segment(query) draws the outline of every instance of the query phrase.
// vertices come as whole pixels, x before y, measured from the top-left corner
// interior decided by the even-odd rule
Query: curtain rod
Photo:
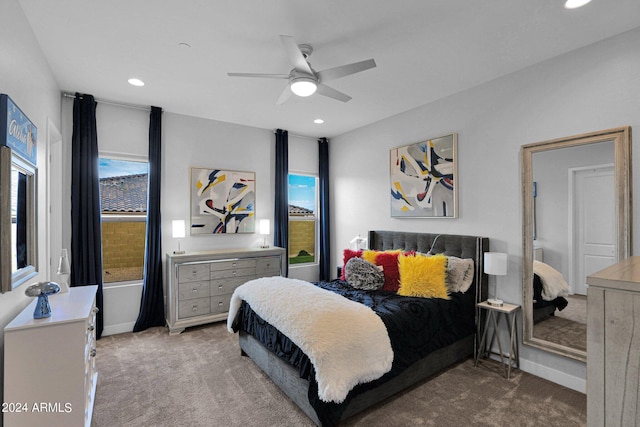
[[[146,111],[151,111],[151,107],[147,106],[117,102],[98,98],[94,98],[96,102],[110,105],[115,106],[136,109]],[[68,92],[64,92],[61,94],[65,97],[75,99],[76,95]]]
[[[313,140],[318,140],[323,138],[321,137],[316,137],[301,135],[292,133],[287,131],[289,136],[300,138],[310,139]],[[276,129],[275,128],[274,133],[278,130]]]

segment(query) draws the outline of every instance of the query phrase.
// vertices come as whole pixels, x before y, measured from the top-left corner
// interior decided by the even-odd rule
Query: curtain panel
[[[330,208],[329,175],[329,140],[325,138],[318,139],[319,151],[319,250],[320,254],[319,263],[319,280],[323,281],[327,281],[331,280],[330,228]]]
[[[277,129],[275,133],[275,193],[274,226],[274,245],[285,248],[286,266],[286,270],[284,276],[288,277],[288,249],[289,229],[288,188],[288,131]]]
[[[162,109],[158,107],[151,107],[149,131],[149,152],[148,159],[149,163],[148,186],[147,211],[143,288],[139,315],[132,331],[138,332],[154,326],[164,326],[165,322],[163,284],[162,267],[160,195],[161,197],[161,147],[162,125]]]
[[[96,316],[96,335],[99,339],[103,330],[103,299],[101,221],[100,194],[99,189],[99,160],[96,121],[96,102],[92,95],[76,93],[73,109],[72,156],[71,209],[71,263],[70,286],[98,285],[96,304],[99,310]]]

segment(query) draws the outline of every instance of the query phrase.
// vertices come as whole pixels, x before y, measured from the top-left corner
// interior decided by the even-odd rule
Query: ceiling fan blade
[[[235,77],[242,77],[263,78],[284,79],[288,79],[290,75],[286,74],[276,74],[256,73],[227,73],[228,76]]]
[[[339,78],[373,68],[377,67],[374,59],[369,59],[363,61],[336,67],[320,71],[316,73],[321,82],[333,80]]]
[[[289,85],[287,85],[281,94],[276,102],[276,105],[280,105],[286,102],[290,97],[292,93],[292,92]]]
[[[307,74],[314,75],[312,70],[293,37],[284,35],[281,35],[281,41],[286,51],[290,61],[296,70]]]
[[[344,102],[347,102],[353,98],[339,91],[321,83],[317,84],[317,89],[316,93],[325,96]]]

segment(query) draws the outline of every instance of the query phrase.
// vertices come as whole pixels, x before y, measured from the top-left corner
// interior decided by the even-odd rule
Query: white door
[[[570,267],[573,274],[570,281],[573,293],[586,295],[586,276],[615,263],[616,256],[615,211],[614,170],[613,165],[605,165],[570,170],[570,177],[573,189],[573,202],[570,210],[573,221],[573,266]]]

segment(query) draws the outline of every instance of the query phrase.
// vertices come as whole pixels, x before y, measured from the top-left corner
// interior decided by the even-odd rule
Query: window
[[[148,162],[116,159],[101,157],[99,165],[101,207],[102,217],[102,237],[103,279],[104,283],[127,282],[142,280],[143,276],[146,228],[148,171]]]
[[[315,256],[317,244],[317,177],[309,175],[293,174],[288,174],[289,202],[289,264],[296,264],[315,263],[317,258]]]

